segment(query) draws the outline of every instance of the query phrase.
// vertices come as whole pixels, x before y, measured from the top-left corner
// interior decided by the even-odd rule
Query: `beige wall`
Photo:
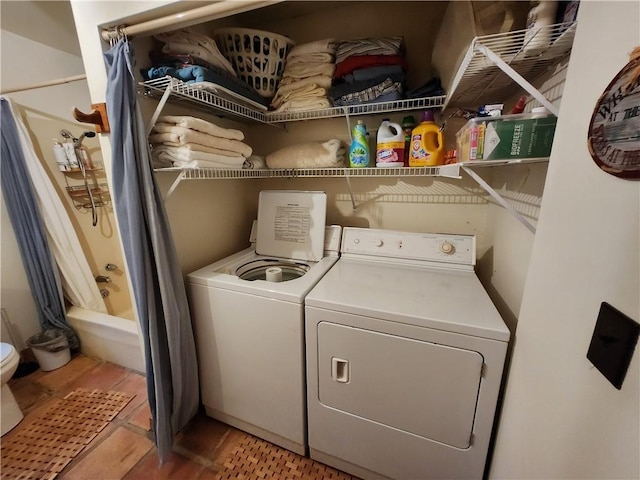
[[[598,169],[588,153],[587,138],[588,125],[597,100],[609,83],[629,60],[628,56],[640,38],[640,7],[638,2],[581,2],[576,35],[541,210],[515,341],[515,349],[507,386],[490,478],[511,479],[587,478],[640,479],[640,350],[637,346],[622,389],[618,391],[595,369],[586,356],[601,302],[607,301],[636,321],[640,321],[640,183],[610,176]]]

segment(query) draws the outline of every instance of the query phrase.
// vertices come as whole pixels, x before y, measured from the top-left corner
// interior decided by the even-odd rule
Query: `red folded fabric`
[[[337,64],[334,74],[334,78],[338,78],[348,74],[356,70],[375,66],[379,66],[400,64],[406,73],[408,65],[403,55],[354,55]]]

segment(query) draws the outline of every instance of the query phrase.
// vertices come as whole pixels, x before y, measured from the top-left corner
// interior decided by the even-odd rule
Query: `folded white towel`
[[[241,157],[246,158],[240,153],[231,151],[218,148],[210,147],[194,143],[186,143],[186,144],[171,142],[164,142],[156,145],[160,145],[183,148],[182,149],[209,153],[235,157]]]
[[[242,169],[242,166],[233,166],[220,163],[216,162],[210,162],[202,160],[195,160],[190,162],[174,162],[174,167],[189,168],[207,168],[230,169]]]
[[[197,131],[215,136],[225,138],[242,141],[244,138],[244,133],[239,130],[224,128],[212,123],[199,118],[188,116],[174,116],[168,115],[159,117],[156,124],[169,124],[185,128],[189,128]]]
[[[245,157],[249,157],[252,152],[252,148],[246,144],[236,140],[229,139],[213,136],[182,127],[173,126],[167,127],[165,126],[155,125],[149,137],[149,142],[153,144],[170,142],[181,145],[189,143],[195,143],[206,146],[236,152],[241,154]]]
[[[301,88],[306,85],[313,84],[319,87],[326,88],[330,88],[332,84],[332,76],[318,75],[301,79],[283,78],[279,85],[277,93],[283,95],[290,91]]]
[[[152,163],[154,168],[169,168],[175,166],[173,165],[173,161],[172,159],[165,156],[162,158],[158,158],[158,154],[151,153]]]
[[[285,102],[273,111],[274,113],[295,112],[299,112],[313,110],[319,110],[331,107],[331,104],[327,98],[315,97],[317,98],[294,98]]]
[[[289,77],[294,79],[298,79],[315,76],[316,75],[332,76],[335,70],[335,65],[332,63],[297,63],[292,65],[288,64],[286,65],[283,73],[283,77]]]
[[[298,45],[292,48],[287,57],[287,61],[290,58],[298,57],[316,53],[328,53],[333,54],[336,50],[336,46],[333,38],[329,38]]]
[[[403,37],[379,37],[375,38],[364,38],[340,42],[336,50],[336,64],[340,63],[350,56],[365,55],[396,55],[400,54],[403,41]]]
[[[297,57],[287,57],[286,64],[287,66],[302,63],[334,63],[334,55],[330,53],[313,53]]]
[[[245,158],[241,156],[229,156],[196,151],[179,147],[173,147],[161,145],[156,145],[152,150],[152,156],[161,161],[165,161],[169,160],[173,162],[189,162],[199,160],[219,163],[235,167],[239,167],[243,165]]]
[[[269,168],[316,168],[339,167],[344,165],[346,153],[346,149],[339,139],[331,139],[323,143],[315,142],[303,143],[285,147],[272,153],[266,157],[266,161]]]
[[[298,89],[282,94],[278,91],[270,104],[275,108],[279,107],[285,102],[296,99],[316,98],[327,98],[327,90],[314,84],[307,84]]]

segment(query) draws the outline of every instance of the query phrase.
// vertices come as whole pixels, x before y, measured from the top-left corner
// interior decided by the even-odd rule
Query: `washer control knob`
[[[353,241],[354,244],[359,244],[360,242],[359,238],[355,238]]]
[[[450,255],[454,253],[454,245],[447,241],[444,241],[440,246],[440,251],[445,254]]]
[[[382,239],[377,239],[373,241],[374,246],[379,247],[383,246],[383,242]]]

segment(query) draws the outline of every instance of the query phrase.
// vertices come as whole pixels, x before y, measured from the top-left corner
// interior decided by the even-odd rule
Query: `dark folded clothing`
[[[388,79],[395,83],[405,84],[405,76],[403,72],[387,75],[380,76],[369,80],[365,80],[349,83],[343,83],[332,86],[328,91],[327,95],[330,100],[334,101],[341,97],[349,94],[366,90],[379,84]]]
[[[183,68],[176,68],[168,66],[153,67],[141,72],[146,79],[157,79],[168,75],[181,80],[187,83],[210,82],[225,88],[259,104],[268,107],[270,100],[261,96],[248,86],[241,80],[235,77],[231,78],[227,75],[221,74],[202,66],[194,65],[190,65]]]
[[[347,58],[343,61],[336,64],[336,68],[334,72],[334,78],[342,77],[356,70],[370,67],[388,65],[393,65],[397,64],[402,66],[403,71],[407,72],[408,66],[404,56],[400,55],[355,55]]]
[[[353,72],[344,76],[343,80],[348,83],[351,83],[359,81],[364,81],[376,78],[393,75],[394,74],[402,74],[403,70],[401,65],[398,64],[394,65],[376,66],[354,70]]]
[[[407,92],[406,97],[410,99],[417,98],[421,98],[445,95],[446,91],[442,88],[440,78],[434,77],[422,86],[418,87]]]
[[[364,104],[378,102],[397,100],[402,99],[403,85],[401,82],[394,82],[391,78],[387,78],[379,83],[358,91],[348,93],[337,98],[332,98],[333,106],[343,106]]]

